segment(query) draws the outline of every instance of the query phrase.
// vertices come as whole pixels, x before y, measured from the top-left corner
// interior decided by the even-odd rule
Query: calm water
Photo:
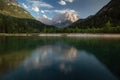
[[[120,39],[104,38],[54,38],[48,37],[50,38],[38,37],[0,37],[0,80],[120,80]]]

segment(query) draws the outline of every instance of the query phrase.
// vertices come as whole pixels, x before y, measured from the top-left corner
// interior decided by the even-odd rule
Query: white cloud
[[[54,10],[54,12],[63,14],[64,13],[68,10]]]
[[[43,23],[48,25],[53,25],[58,27],[64,27],[70,25],[72,23],[76,21],[79,19],[79,17],[78,14],[75,12],[75,10],[66,9],[66,10],[44,10],[44,12],[51,12],[52,11],[52,12],[61,13],[61,14],[55,15],[53,18],[50,18],[48,17],[44,14],[44,15],[42,15],[41,17],[38,18],[39,21],[41,21]],[[63,25],[63,23],[65,24]],[[69,21],[71,21],[69,22]],[[65,22],[65,23],[64,23]]]
[[[40,11],[38,7],[32,7],[32,10],[36,12],[39,12]]]
[[[58,2],[60,5],[66,5],[66,2],[62,0]]]
[[[29,7],[24,3],[22,3],[22,6],[26,9]]]
[[[37,0],[27,0],[28,3],[32,5],[29,6],[29,9],[33,10],[33,11],[38,13],[39,11],[40,13],[40,8],[42,7],[49,8],[53,8],[53,6],[44,2]],[[41,10],[41,13],[43,13],[45,12]],[[23,4],[25,8],[26,6],[26,8],[28,7]]]
[[[47,17],[45,14],[43,15],[36,20],[38,20],[45,24],[49,25],[53,25],[51,24],[53,23],[51,18]]]
[[[61,5],[66,5],[68,1],[70,3],[71,3],[75,0],[60,0],[58,3]]]
[[[44,10],[41,10],[41,13],[45,13]]]
[[[68,11],[75,12],[75,10],[65,9],[67,10],[54,10],[54,12],[63,14],[64,13]]]
[[[64,10],[44,10],[44,12],[49,12],[47,13],[52,12],[53,12],[62,14],[68,11],[75,12],[77,11],[70,9],[66,9]]]
[[[66,0],[64,1],[72,3],[74,0]]]
[[[28,0],[31,4],[32,2],[32,6],[42,7],[53,8],[53,6],[44,2],[35,0]]]
[[[49,18],[44,14],[43,17],[45,18]]]

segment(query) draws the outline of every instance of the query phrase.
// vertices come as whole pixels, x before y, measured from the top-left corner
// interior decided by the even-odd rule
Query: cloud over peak
[[[45,24],[50,25],[52,25],[52,19],[47,17],[45,14],[43,15],[36,20],[38,20]]]
[[[46,17],[48,16],[44,15],[43,16],[38,18],[38,20],[45,24],[49,25],[53,25],[59,27],[65,27],[78,20],[79,18],[78,14],[73,10],[67,10],[63,11],[65,13],[59,14],[57,15],[52,18],[53,19]]]
[[[49,12],[56,13],[63,14],[68,11],[73,12],[77,13],[75,12],[77,11],[70,9],[65,9],[61,10],[41,10],[44,11],[46,13],[51,13]]]

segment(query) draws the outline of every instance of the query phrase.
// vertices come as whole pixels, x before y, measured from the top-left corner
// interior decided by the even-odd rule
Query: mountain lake
[[[7,37],[3,36],[5,37],[0,37],[0,80],[120,80],[120,38],[92,38],[80,38],[50,37]]]

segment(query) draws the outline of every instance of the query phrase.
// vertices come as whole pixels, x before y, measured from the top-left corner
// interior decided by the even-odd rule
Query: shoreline
[[[111,37],[116,38],[120,38],[120,34],[109,34],[103,33],[99,34],[95,33],[97,34],[93,34],[89,33],[91,34],[87,33],[55,33],[57,34],[53,33],[14,33],[16,34],[8,33],[0,33],[0,36],[17,36],[15,37],[19,36],[17,37],[22,36],[20,37],[24,36],[22,37],[27,36],[32,36],[45,37],[109,37],[107,38]]]

